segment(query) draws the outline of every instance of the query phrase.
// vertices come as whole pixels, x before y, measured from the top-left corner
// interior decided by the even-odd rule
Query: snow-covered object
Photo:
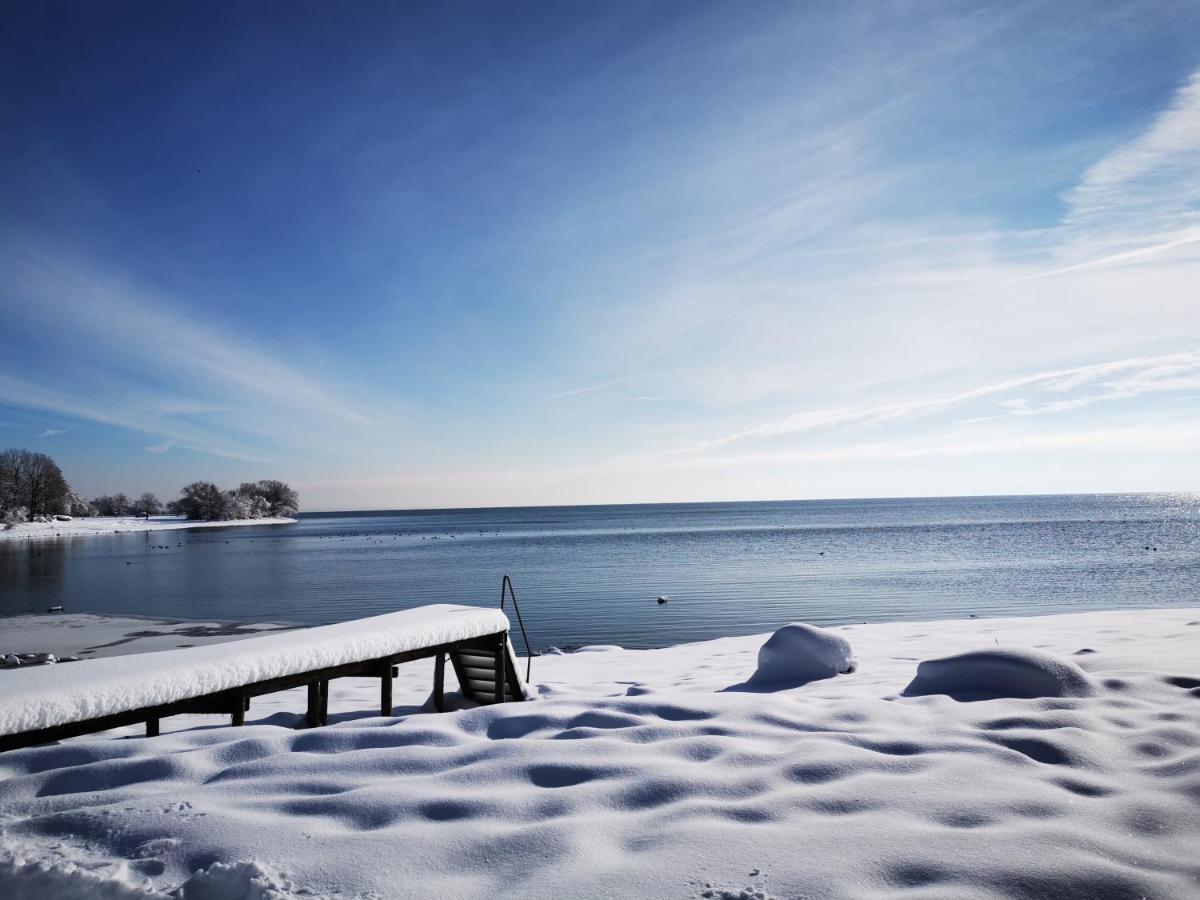
[[[1070,660],[1050,653],[1030,648],[1001,648],[997,647],[971,651],[947,657],[923,661],[918,666],[917,675],[903,693],[912,696],[935,694],[957,695],[979,695],[1012,698],[1067,697],[1085,697],[1094,695],[1095,690],[1086,672]]]
[[[797,685],[853,671],[855,667],[850,643],[845,638],[830,631],[802,623],[793,623],[779,629],[763,644],[758,653],[757,668],[750,681],[754,685],[785,684]]]
[[[378,719],[379,680],[351,677],[330,682],[329,727],[301,730],[305,688],[257,698],[240,729],[202,715],[164,719],[162,736],[145,739],[143,726],[0,754],[0,899],[175,897],[187,900],[203,886],[228,900],[245,884],[296,900],[336,897],[520,898],[524,900],[588,897],[956,898],[1195,898],[1200,881],[1197,716],[1200,704],[1200,608],[1179,607],[1032,617],[854,625],[834,632],[850,638],[860,667],[854,676],[824,679],[784,693],[722,691],[752,670],[767,633],[657,649],[542,655],[533,666],[538,703],[488,705],[442,715],[424,712],[434,666],[431,658],[400,667],[394,686],[396,718]],[[1080,662],[1098,686],[1094,697],[964,703],[895,700],[921,660],[988,646],[994,634]]]
[[[18,733],[197,697],[273,678],[336,666],[506,631],[510,622],[501,610],[444,604],[434,605],[352,621],[214,645],[84,661],[67,666],[43,666],[6,671],[0,684],[0,735]]]

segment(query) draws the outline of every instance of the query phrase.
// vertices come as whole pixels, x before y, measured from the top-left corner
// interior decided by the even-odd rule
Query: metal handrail
[[[533,655],[521,614],[514,589],[509,575],[505,574],[502,578],[499,609],[504,610],[506,590],[511,597],[513,606],[516,613],[518,622],[523,638],[527,654],[527,664],[526,683],[530,681],[531,665]]]

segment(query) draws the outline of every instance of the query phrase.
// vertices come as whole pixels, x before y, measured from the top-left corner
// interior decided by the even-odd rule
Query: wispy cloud
[[[917,438],[855,443],[834,449],[766,451],[727,456],[698,457],[680,464],[697,468],[737,468],[743,466],[774,466],[810,463],[832,463],[937,459],[1011,455],[1032,452],[1077,452],[1082,450],[1105,453],[1128,451],[1177,453],[1189,451],[1200,445],[1200,426],[1185,424],[1082,429],[1051,433],[975,437],[959,432],[944,433],[932,438]]]
[[[264,461],[262,457],[221,442],[220,435],[214,435],[211,431],[182,424],[170,424],[124,409],[120,403],[101,403],[51,389],[33,382],[0,373],[0,401],[9,405],[44,411],[153,436],[166,436],[178,444],[213,456],[251,461]]]
[[[326,431],[369,426],[374,420],[357,399],[350,401],[264,344],[230,328],[197,320],[178,299],[157,293],[81,260],[65,248],[56,251],[15,238],[0,259],[0,267],[11,292],[25,301],[15,306],[9,324],[44,341],[54,341],[54,353],[72,364],[39,371],[37,382],[0,367],[0,403],[92,421],[132,430],[210,455],[239,459],[263,459],[262,454],[244,446],[292,440],[291,435],[310,434],[313,422],[326,422]],[[132,369],[135,373],[124,379],[119,373]],[[146,388],[151,383],[160,386],[155,393]]]
[[[176,446],[176,442],[173,440],[168,440],[160,443],[145,447],[146,452],[154,454],[164,454],[168,452]]]
[[[1200,72],[1196,72],[1176,93],[1167,107],[1135,138],[1114,150],[1089,168],[1065,198],[1069,207],[1064,223],[1068,227],[1087,229],[1135,228],[1139,231],[1195,223],[1200,216],[1195,204],[1200,197]]]
[[[65,433],[69,429],[45,428],[38,436],[38,438],[48,438]]]
[[[891,423],[945,411],[970,402],[1028,389],[1050,394],[1062,394],[1091,386],[1095,392],[1078,397],[1037,402],[1023,396],[999,401],[998,406],[1003,415],[1016,416],[1039,415],[1085,408],[1099,402],[1130,399],[1146,393],[1194,390],[1200,386],[1200,350],[1145,358],[1133,358],[1043,372],[1012,378],[947,395],[872,405],[803,411],[792,414],[782,419],[700,441],[689,446],[651,455],[672,456],[704,453],[739,443],[844,427]],[[995,417],[982,415],[975,421],[984,421]]]
[[[560,391],[546,396],[542,401],[552,401],[602,391],[627,383],[641,379],[651,377],[655,373],[640,373],[620,377],[587,386]]]

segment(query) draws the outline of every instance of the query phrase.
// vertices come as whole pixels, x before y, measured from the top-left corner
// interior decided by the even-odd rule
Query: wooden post
[[[239,694],[236,698],[236,704],[232,712],[231,719],[232,726],[243,726],[245,722],[246,702],[246,698]]]
[[[320,723],[319,715],[320,701],[320,690],[318,681],[312,681],[307,686],[307,695],[306,726],[310,728],[317,727]]]
[[[505,698],[506,667],[507,653],[507,637],[502,635],[496,649],[495,674],[495,703],[503,703]]]
[[[380,702],[381,716],[388,717],[392,715],[393,705],[393,668],[390,662],[384,664],[381,679],[381,698]]]
[[[328,724],[328,713],[329,683],[329,679],[322,679],[319,683],[320,691],[320,695],[318,715],[319,723],[322,727]]]
[[[440,712],[444,712],[444,688],[445,666],[445,653],[439,650],[435,656],[434,682],[433,695],[433,701],[436,711]]]
[[[159,718],[148,718],[145,723],[145,731],[147,737],[155,737],[160,735],[160,722]]]

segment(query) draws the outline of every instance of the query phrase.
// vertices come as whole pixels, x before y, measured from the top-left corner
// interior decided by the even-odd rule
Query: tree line
[[[56,515],[68,515],[73,517],[134,515],[146,517],[165,513],[185,516],[191,520],[231,520],[294,516],[299,510],[298,494],[284,482],[272,480],[242,483],[236,490],[223,490],[211,482],[198,481],[181,488],[179,499],[163,503],[150,491],[132,499],[122,493],[100,496],[88,501],[72,489],[57,464],[47,455],[16,448],[0,451],[0,521],[8,526],[27,521],[45,521]]]

